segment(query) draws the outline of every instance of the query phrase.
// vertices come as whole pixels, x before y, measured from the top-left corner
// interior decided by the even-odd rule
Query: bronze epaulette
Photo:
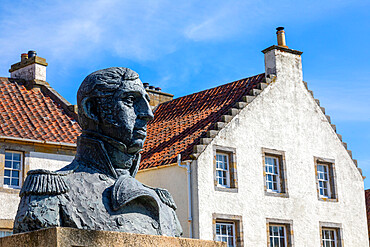
[[[27,173],[27,176],[20,192],[20,196],[29,195],[29,194],[36,195],[57,195],[62,194],[68,192],[68,187],[64,180],[64,177],[66,174],[50,171],[42,169],[32,170]]]

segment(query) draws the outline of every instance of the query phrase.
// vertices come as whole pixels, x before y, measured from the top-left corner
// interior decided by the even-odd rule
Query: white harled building
[[[203,239],[228,241],[229,246],[269,246],[273,247],[290,246],[344,246],[369,247],[364,192],[364,185],[362,173],[335,127],[303,80],[301,52],[288,48],[285,43],[284,30],[278,29],[278,44],[263,50],[265,58],[265,73],[176,99],[157,106],[155,118],[149,126],[149,134],[141,169],[136,178],[149,185],[167,187],[178,204],[178,212],[186,236]]]

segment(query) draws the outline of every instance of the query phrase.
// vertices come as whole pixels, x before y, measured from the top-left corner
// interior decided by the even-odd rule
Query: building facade
[[[178,213],[186,236],[203,239],[213,239],[227,241],[230,246],[369,246],[368,239],[363,177],[361,171],[335,127],[303,80],[301,58],[301,52],[287,48],[285,44],[280,44],[263,50],[265,58],[265,73],[194,94],[182,97],[158,106],[154,119],[151,123],[146,149],[143,156],[142,168],[137,176],[139,180],[153,186],[163,186],[170,191],[179,207]]]

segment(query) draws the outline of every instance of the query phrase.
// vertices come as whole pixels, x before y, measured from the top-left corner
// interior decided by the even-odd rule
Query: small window
[[[23,158],[23,154],[20,152],[9,151],[5,151],[5,157],[4,174],[3,183],[4,187],[15,188],[20,188],[22,183],[22,174]]]
[[[292,228],[294,223],[290,220],[272,219],[267,219],[268,242],[267,245],[269,247],[293,247],[293,232]]]
[[[230,246],[231,247],[236,246],[235,239],[235,224],[233,223],[226,223],[216,222],[216,241],[219,241],[226,242],[228,247]]]
[[[270,247],[286,247],[287,245],[287,234],[286,227],[283,225],[271,225],[270,224],[269,229]]]
[[[322,242],[322,246],[325,247],[340,247],[341,245],[339,230],[338,228],[322,228],[321,232]]]
[[[267,191],[271,192],[275,192],[279,193],[281,191],[280,188],[280,170],[279,159],[276,157],[270,156],[266,156],[265,159],[265,173],[266,185]]]
[[[243,239],[242,221],[242,217],[238,215],[215,214],[214,212],[213,217],[213,226],[214,240],[219,241],[226,242],[228,247],[239,247],[244,246]]]
[[[288,197],[287,187],[287,183],[285,165],[285,153],[282,151],[274,150],[270,149],[262,148],[263,163],[263,167],[265,188],[266,195]]]
[[[335,182],[334,161],[332,160],[317,158],[315,158],[316,172],[316,180],[317,184],[318,198],[321,200],[337,200],[336,187]]]
[[[237,174],[236,153],[234,148],[216,146],[215,144],[214,149],[214,178],[215,190],[221,191],[232,192],[237,192]]]
[[[226,187],[229,188],[230,186],[230,179],[229,160],[229,155],[220,153],[217,153],[216,156],[216,175],[217,185],[222,187]]]
[[[325,164],[318,164],[317,167],[317,177],[319,185],[319,195],[322,197],[330,198],[331,197],[330,188],[329,169],[329,166]]]

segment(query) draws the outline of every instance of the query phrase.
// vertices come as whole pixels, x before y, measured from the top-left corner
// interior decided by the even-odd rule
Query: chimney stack
[[[303,81],[302,70],[301,56],[302,52],[288,48],[286,45],[284,28],[279,26],[276,30],[278,45],[273,45],[267,48],[262,51],[265,57],[265,72],[266,78],[271,78],[275,77],[279,80],[296,81]]]
[[[150,98],[150,105],[152,108],[153,109],[158,105],[165,102],[170,101],[172,100],[174,95],[168,93],[162,92],[160,87],[157,87],[153,85],[149,85],[149,83],[143,83],[144,87]]]
[[[12,65],[9,71],[11,74],[11,78],[15,78],[22,79],[29,81],[36,80],[46,81],[46,68],[48,64],[46,63],[46,59],[37,56],[37,52],[31,50],[26,53],[21,54],[21,61]]]

